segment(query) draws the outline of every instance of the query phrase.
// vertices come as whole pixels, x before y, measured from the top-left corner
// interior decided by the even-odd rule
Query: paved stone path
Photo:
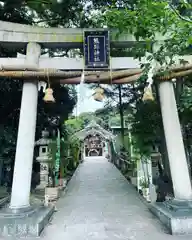
[[[48,240],[54,240],[58,239],[69,240],[125,240],[130,240],[160,240],[171,239],[175,240],[182,239],[189,239],[192,237],[181,237],[168,235],[158,220],[148,211],[147,206],[140,198],[135,190],[116,168],[116,167],[104,159],[94,157],[88,159],[83,163],[79,167],[68,186],[68,189],[65,195],[59,200],[57,205],[58,211],[54,216],[50,225],[43,231],[41,238]]]

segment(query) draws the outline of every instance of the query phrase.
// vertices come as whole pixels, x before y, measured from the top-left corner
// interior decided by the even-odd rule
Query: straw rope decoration
[[[154,101],[154,97],[152,91],[152,85],[154,81],[153,77],[155,72],[156,66],[157,64],[155,60],[153,60],[151,66],[151,67],[148,73],[147,85],[144,89],[144,92],[142,100],[145,101],[149,100],[150,101]]]

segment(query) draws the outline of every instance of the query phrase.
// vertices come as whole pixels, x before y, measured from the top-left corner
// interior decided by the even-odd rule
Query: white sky
[[[104,107],[104,102],[99,102],[95,101],[92,95],[94,91],[90,89],[87,85],[83,84],[85,85],[78,85],[77,88],[78,98],[77,107],[75,107],[74,112],[73,110],[74,115],[79,115],[80,113],[87,112],[93,112],[98,109]]]

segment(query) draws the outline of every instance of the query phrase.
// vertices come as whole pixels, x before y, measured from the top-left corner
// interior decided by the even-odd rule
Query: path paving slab
[[[94,157],[96,158],[89,158],[80,165],[75,173],[68,186],[68,189],[65,195],[59,200],[57,205],[58,211],[54,216],[51,223],[44,231],[41,237],[42,239],[51,240],[57,239],[78,240],[118,240],[147,240],[151,239],[157,240],[174,239],[172,240],[183,239],[191,239],[191,236],[187,236],[183,237],[170,235],[166,229],[156,217],[149,211],[147,203],[143,201],[134,188],[124,177],[116,167],[105,159]]]
[[[191,239],[192,236],[173,236],[169,234],[165,227],[163,227],[159,220],[149,211],[147,203],[143,201],[134,188],[123,176],[116,167],[105,159],[93,157],[88,159],[81,164],[80,165],[69,183],[66,193],[60,198],[57,204],[58,211],[55,213],[49,225],[44,230],[41,235],[40,239],[44,240],[54,240],[58,239],[67,240],[151,240],[184,240]],[[34,240],[34,238],[30,238],[30,240]]]

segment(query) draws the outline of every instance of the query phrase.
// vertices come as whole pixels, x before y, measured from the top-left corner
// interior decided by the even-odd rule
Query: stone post
[[[106,141],[108,153],[109,161],[112,162],[112,156],[111,147],[110,140],[108,140]]]
[[[166,142],[168,153],[170,168],[172,178],[175,200],[183,201],[187,201],[192,200],[192,191],[191,184],[188,167],[185,152],[181,129],[178,115],[177,108],[174,91],[173,84],[172,82],[166,81],[159,83],[159,94],[163,123]]]
[[[22,95],[20,115],[18,133],[16,151],[14,171],[12,190],[11,196],[10,209],[17,211],[28,208],[30,205],[29,198],[30,200],[30,194],[31,180],[33,159],[34,147],[35,134],[36,126],[37,104],[38,96],[38,85],[37,81],[25,81],[23,85],[23,90]],[[39,45],[35,43],[29,43],[27,46],[26,60],[26,64],[37,65],[38,67],[39,58],[41,53],[41,49]]]

